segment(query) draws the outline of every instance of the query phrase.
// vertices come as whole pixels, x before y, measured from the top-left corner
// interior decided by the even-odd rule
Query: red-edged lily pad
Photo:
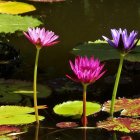
[[[116,100],[115,103],[114,110],[115,112],[120,111],[121,111],[121,115],[127,116],[136,117],[140,116],[140,98],[134,99],[133,99],[120,98]],[[103,106],[102,111],[110,112],[108,111],[110,111],[110,107],[111,101],[108,101],[104,103]]]
[[[125,136],[121,137],[121,140],[133,140],[132,137],[128,136]]]
[[[140,132],[140,120],[136,119],[128,118],[110,118],[106,120],[101,122],[98,122],[97,125],[98,128],[103,128],[108,130],[109,131],[120,131],[128,133],[131,132]]]
[[[20,128],[12,126],[0,126],[0,135],[8,134],[9,133],[16,132],[16,133],[20,132]]]
[[[79,125],[77,123],[73,122],[59,122],[61,123],[57,123],[56,126],[60,128],[70,128],[77,127]]]

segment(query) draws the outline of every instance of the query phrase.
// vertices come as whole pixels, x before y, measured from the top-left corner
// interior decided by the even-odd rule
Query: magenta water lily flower
[[[111,32],[113,40],[111,40],[104,36],[103,37],[109,44],[109,45],[113,46],[113,47],[118,49],[118,51],[119,49],[121,53],[126,54],[132,50],[134,47],[135,49],[136,43],[137,45],[138,40],[136,40],[138,33],[138,32],[133,30],[132,33],[131,31],[129,35],[126,29],[122,30],[121,27],[119,30],[113,29],[111,29]]]
[[[94,83],[97,80],[106,72],[104,70],[103,72],[104,64],[100,64],[100,61],[98,59],[94,59],[93,55],[91,58],[83,57],[78,56],[77,58],[76,56],[75,62],[73,65],[72,61],[69,61],[71,68],[73,71],[75,75],[75,77],[70,77],[72,76],[66,75],[66,76],[74,81],[83,83],[84,84]]]
[[[93,55],[91,58],[83,57],[78,56],[78,57],[75,58],[75,63],[72,63],[72,61],[69,61],[71,68],[73,71],[75,75],[75,77],[70,77],[72,76],[66,75],[66,76],[74,81],[79,82],[81,82],[83,86],[83,113],[81,119],[83,126],[86,127],[88,122],[87,120],[86,113],[86,94],[87,86],[92,83],[93,83],[101,77],[105,72],[104,70],[103,72],[104,64],[100,64],[100,61],[98,59],[94,59]]]
[[[27,34],[25,31],[24,34],[34,45],[37,45],[37,47],[46,47],[51,46],[58,43],[60,41],[55,41],[60,37],[57,35],[55,35],[55,33],[51,31],[47,30],[44,29],[46,28],[39,29],[41,28],[36,27],[38,28],[28,28]]]

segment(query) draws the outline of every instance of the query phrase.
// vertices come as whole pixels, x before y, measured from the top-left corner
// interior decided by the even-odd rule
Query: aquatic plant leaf
[[[18,15],[12,15],[4,14],[0,14],[0,33],[14,33],[16,31],[25,31],[29,28],[27,27],[33,27],[38,26],[43,23],[40,22],[42,21],[37,20],[39,19],[33,18],[30,16],[23,16],[25,17]]]
[[[20,2],[15,2],[7,1],[9,2],[5,1],[1,1],[3,2],[0,2],[0,13],[13,14],[19,14],[28,12],[36,10],[36,8],[32,5],[26,3]]]
[[[73,122],[59,122],[61,123],[57,123],[56,126],[60,128],[70,128],[77,127],[79,125],[77,123]]]
[[[11,115],[3,117],[5,116],[3,114],[0,118],[1,118],[0,121],[0,125],[21,125],[28,124],[32,123],[36,121],[35,116],[36,115],[26,114],[23,114],[19,115]],[[39,120],[42,120],[46,118],[42,116],[39,116]]]
[[[140,116],[140,98],[133,99],[119,98],[120,99],[116,99],[115,102],[114,110],[115,112],[120,111],[121,111],[121,115],[127,116],[136,117]],[[104,103],[103,106],[102,110],[108,112],[110,111],[110,107],[111,101],[108,101]]]
[[[0,140],[14,140],[14,138],[8,136],[2,135],[1,137],[0,135]]]
[[[0,125],[20,125],[25,124],[32,123],[36,121],[35,116],[35,115],[26,114],[29,113],[33,113],[35,111],[34,108],[30,107],[16,106],[1,106],[0,109]],[[39,119],[42,120],[45,118],[43,116],[39,116]],[[20,119],[23,118],[25,119]]]
[[[19,103],[22,99],[22,97],[20,95],[16,94],[12,95],[14,94],[7,93],[4,89],[0,88],[0,103],[3,104],[14,104]],[[6,86],[6,85],[5,84],[5,86]]]
[[[109,45],[106,41],[98,40],[97,40],[94,42],[88,41],[90,42],[84,43],[79,45],[74,48],[73,47],[72,53],[75,55],[85,56],[86,55],[89,57],[91,57],[93,54],[95,58],[99,58],[101,61],[115,59],[119,59],[120,57],[120,55],[118,51],[114,48],[110,46]],[[124,59],[129,61],[136,62],[140,62],[140,41],[139,41],[136,48],[131,52],[127,55],[126,55]]]
[[[61,104],[56,105],[53,109],[55,113],[60,115],[68,117],[66,116],[81,116],[83,111],[82,106],[83,108],[83,102],[81,101],[67,101],[69,102],[64,102]],[[101,107],[101,105],[97,103],[87,102],[86,103],[86,109],[87,113],[86,111],[87,116],[88,116],[95,113],[100,111]]]
[[[0,135],[3,135],[8,134],[13,132],[17,132],[16,133],[21,131],[20,128],[13,126],[12,126],[2,125],[4,126],[0,126]]]
[[[50,2],[48,3],[57,2],[62,2],[66,0],[29,0],[29,1],[42,2]]]
[[[29,113],[33,113],[34,112],[34,108],[30,107],[16,106],[11,106],[7,105],[5,106],[0,106],[0,114],[5,116],[8,115],[16,115]],[[1,119],[1,115],[0,117]]]
[[[6,94],[10,94],[12,96],[20,96],[17,94],[20,94],[31,97],[32,99],[33,97],[33,87],[32,82],[23,81],[17,80],[8,80],[0,79],[0,83],[1,87],[0,90],[0,94],[3,94],[4,97],[9,95]],[[44,85],[38,84],[38,95],[37,93],[38,98],[47,98],[52,92],[50,88],[46,85]],[[6,102],[6,99],[5,100]]]
[[[140,120],[136,119],[128,118],[110,118],[106,120],[101,122],[98,122],[97,125],[98,128],[103,128],[108,130],[109,131],[120,131],[128,133],[131,132],[140,132]]]

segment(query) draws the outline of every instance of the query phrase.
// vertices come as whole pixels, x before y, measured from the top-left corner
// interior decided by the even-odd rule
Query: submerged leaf
[[[115,112],[120,111],[121,111],[121,115],[130,116],[136,117],[140,116],[140,98],[134,99],[118,98],[120,99],[116,99],[115,102],[114,110]],[[111,101],[108,101],[104,103],[103,106],[102,110],[108,112],[110,111],[110,107]]]
[[[40,25],[41,23],[42,25],[41,21],[40,21],[37,19],[33,18],[29,16],[25,16],[23,17],[19,15],[12,15],[4,14],[0,14],[0,33],[14,33],[16,31],[25,31],[29,28],[27,27],[35,27]]]
[[[120,59],[120,54],[118,50],[112,47],[105,41],[99,40],[94,41],[96,42],[92,42],[84,43],[75,47],[76,48],[73,48],[72,52],[73,54],[82,56],[87,55],[89,57],[91,57],[93,55],[101,60],[101,61],[115,59]],[[139,41],[136,48],[125,57],[123,58],[126,60],[134,62],[140,62],[140,41]]]
[[[60,115],[67,116],[74,116],[78,115],[76,116],[81,116],[83,111],[83,102],[81,101],[67,101],[69,102],[64,102],[64,103],[56,105],[53,109],[55,113]],[[86,115],[88,116],[95,113],[100,111],[101,107],[101,105],[97,103],[87,102],[86,103]]]
[[[136,119],[128,118],[108,118],[110,119],[100,122],[98,122],[97,125],[98,128],[103,128],[108,130],[109,131],[120,131],[128,133],[131,132],[140,132],[140,120]]]
[[[34,9],[36,8],[32,5],[26,3],[20,2],[13,2],[9,1],[7,2],[5,1],[3,2],[4,1],[0,2],[0,13],[13,14],[19,14],[28,12],[36,10]]]
[[[0,83],[1,87],[0,90],[0,95],[2,94],[5,98],[5,96],[7,97],[8,96],[12,98],[11,96],[13,96],[14,99],[14,95],[16,97],[20,96],[21,98],[21,96],[17,94],[20,94],[31,97],[32,99],[33,97],[33,89],[32,82],[23,81],[17,80],[8,80],[0,79]],[[47,98],[51,93],[52,92],[50,88],[48,87],[46,86],[48,85],[43,86],[45,85],[38,84],[38,92],[37,97],[40,98]],[[6,103],[6,98],[5,101]],[[9,99],[10,101],[10,98]]]

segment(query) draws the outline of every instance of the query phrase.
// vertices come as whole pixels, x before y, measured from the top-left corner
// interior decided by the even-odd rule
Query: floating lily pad
[[[35,115],[28,114],[26,113],[30,113],[34,112],[34,108],[29,107],[15,106],[1,106],[0,109],[0,125],[20,125],[32,123],[36,121],[35,116]],[[43,116],[39,116],[39,120],[43,120],[44,118]],[[23,118],[25,119],[20,119]]]
[[[60,128],[70,128],[77,127],[79,125],[77,123],[73,122],[59,122],[61,123],[57,123],[56,126]]]
[[[13,132],[17,132],[15,133],[20,132],[20,128],[13,126],[9,126],[3,125],[5,126],[0,126],[0,135],[3,135],[8,134]]]
[[[98,122],[97,125],[98,128],[103,128],[108,130],[109,131],[120,131],[128,133],[131,132],[140,132],[140,120],[136,119],[128,118],[108,118],[110,119],[100,122]]]
[[[27,27],[35,27],[40,25],[41,23],[42,25],[41,21],[37,20],[39,19],[33,18],[30,16],[25,16],[23,17],[19,15],[14,15],[4,14],[0,14],[0,33],[14,33],[16,31],[25,31],[29,28]]]
[[[36,121],[35,116],[36,115],[27,114],[23,114],[21,115],[9,115],[4,117],[4,115],[1,116],[0,119],[1,117],[0,121],[0,125],[22,125],[32,123]],[[46,118],[42,116],[39,116],[39,120],[42,120]]]
[[[114,59],[118,59],[120,58],[120,54],[119,53],[116,49],[112,47],[105,41],[99,40],[94,41],[96,42],[92,42],[84,43],[75,47],[74,49],[73,47],[72,53],[76,55],[84,56],[87,55],[89,57],[93,55],[94,56],[97,58],[99,58],[101,61]],[[139,41],[136,48],[125,57],[124,59],[129,61],[136,62],[140,62],[140,41]]]
[[[31,82],[16,80],[8,80],[0,79],[0,94],[4,95],[2,96],[4,97],[9,96],[9,98],[7,97],[10,101],[10,97],[13,98],[20,96],[17,94],[20,94],[28,96],[32,98],[33,98],[33,83]],[[37,93],[38,98],[47,98],[51,93],[52,92],[50,88],[45,85],[38,84],[37,89],[38,87],[38,95]],[[14,97],[11,97],[12,96]],[[6,99],[5,100],[6,102]]]
[[[19,14],[28,12],[36,10],[36,8],[32,5],[26,3],[20,2],[15,2],[7,1],[9,2],[3,1],[1,2],[0,3],[0,13],[13,14]]]
[[[56,105],[53,109],[55,113],[60,115],[68,117],[66,116],[81,116],[83,111],[83,102],[81,101],[67,101],[69,102],[65,102],[61,104]],[[88,116],[95,113],[100,111],[101,107],[101,105],[97,103],[87,102],[86,103],[86,112],[87,116]]]
[[[120,99],[116,99],[115,102],[114,110],[115,112],[120,111],[121,111],[121,115],[137,117],[140,116],[140,98],[134,99],[118,98]],[[110,107],[111,101],[108,101],[104,103],[103,106],[102,110],[108,112],[110,112]]]

